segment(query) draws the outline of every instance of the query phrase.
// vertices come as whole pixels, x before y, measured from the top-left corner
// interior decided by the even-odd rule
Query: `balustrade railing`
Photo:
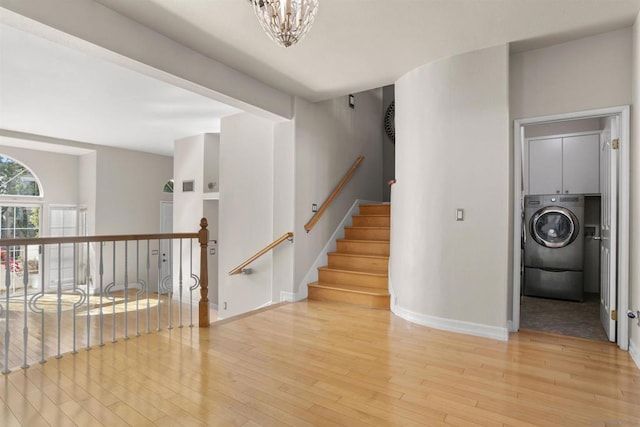
[[[198,298],[193,294],[200,289],[198,326],[209,326],[208,278],[206,274],[208,233],[206,219],[202,219],[200,233],[111,236],[55,237],[20,239],[0,239],[1,268],[2,280],[0,284],[0,333],[3,338],[0,348],[0,366],[5,374],[18,367],[26,368],[33,362],[45,363],[52,356],[59,358],[66,352],[77,353],[79,348],[90,349],[94,346],[103,346],[106,340],[115,342],[145,333],[194,325],[194,307]]]

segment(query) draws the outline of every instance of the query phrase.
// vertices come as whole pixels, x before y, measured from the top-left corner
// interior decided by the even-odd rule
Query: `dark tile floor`
[[[606,334],[600,322],[599,313],[599,294],[585,293],[584,302],[575,302],[523,296],[521,300],[521,307],[520,328],[553,333],[577,337],[598,341],[608,341]]]

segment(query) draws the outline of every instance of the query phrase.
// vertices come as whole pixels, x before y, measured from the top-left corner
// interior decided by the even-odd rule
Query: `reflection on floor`
[[[557,300],[523,296],[521,302],[521,315],[520,328],[526,329],[554,333],[600,341],[608,341],[604,330],[600,322],[599,313],[599,294],[585,293],[584,302],[577,302]]]

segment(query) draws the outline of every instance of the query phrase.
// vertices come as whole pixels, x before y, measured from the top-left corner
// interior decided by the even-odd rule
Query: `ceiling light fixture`
[[[254,8],[255,13],[263,29],[271,39],[281,46],[288,47],[300,41],[309,30],[312,24],[318,8],[318,0],[250,0]]]

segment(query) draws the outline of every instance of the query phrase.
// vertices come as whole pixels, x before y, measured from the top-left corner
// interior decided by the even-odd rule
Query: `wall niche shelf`
[[[203,200],[219,200],[220,198],[220,193],[218,192],[205,192],[207,193],[203,193]]]

